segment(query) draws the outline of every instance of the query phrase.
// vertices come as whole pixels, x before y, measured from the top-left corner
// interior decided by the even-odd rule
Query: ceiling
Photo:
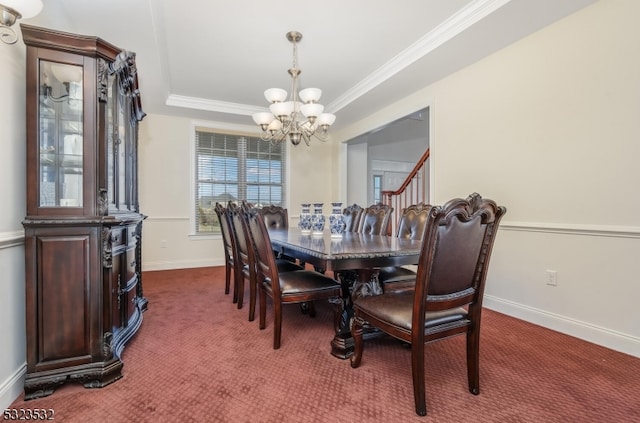
[[[290,91],[290,78],[287,71],[292,66],[292,46],[285,36],[288,31],[297,30],[304,35],[298,46],[298,64],[301,71],[301,87],[316,87],[324,90],[320,102],[326,110],[337,115],[334,131],[344,128],[425,86],[482,58],[545,26],[594,2],[590,0],[406,0],[399,1],[365,0],[325,0],[318,2],[283,0],[236,0],[232,1],[174,0],[49,0],[44,2],[43,16],[49,24],[57,16],[67,17],[71,27],[47,26],[60,30],[96,36],[120,47],[136,52],[143,106],[146,112],[253,126],[251,113],[268,110],[263,94],[266,88],[277,87]]]

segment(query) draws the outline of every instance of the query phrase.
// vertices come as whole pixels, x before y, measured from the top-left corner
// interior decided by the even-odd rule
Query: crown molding
[[[474,0],[403,51],[348,90],[327,106],[325,110],[334,113],[338,111],[420,59],[511,1],[512,0]],[[224,113],[250,116],[255,113],[269,111],[263,107],[200,98],[169,94],[165,105]]]
[[[511,1],[512,0],[476,0],[467,5],[403,51],[348,90],[331,103],[326,108],[334,113],[338,111],[417,61],[473,25]]]
[[[192,97],[170,94],[165,103],[167,106],[171,106],[202,110],[225,113],[250,116],[254,113],[268,110],[263,107],[213,100],[202,98]]]

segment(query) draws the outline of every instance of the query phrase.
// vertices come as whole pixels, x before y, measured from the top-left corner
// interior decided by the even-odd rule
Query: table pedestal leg
[[[361,269],[363,270],[342,272],[338,273],[338,277],[341,283],[343,293],[342,298],[332,301],[336,307],[336,334],[331,342],[331,354],[336,357],[342,359],[348,359],[353,353],[354,345],[353,338],[351,334],[351,321],[353,317],[353,299],[363,296],[382,294],[382,288],[378,279],[378,271],[374,269]],[[363,339],[367,339],[377,334],[376,329],[364,327]]]

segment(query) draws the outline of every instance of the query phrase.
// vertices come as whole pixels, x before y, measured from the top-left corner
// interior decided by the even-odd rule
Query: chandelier
[[[278,88],[267,89],[264,93],[265,97],[270,104],[270,112],[261,112],[253,114],[253,120],[263,130],[261,138],[274,144],[278,144],[288,138],[293,145],[299,145],[302,140],[309,146],[311,138],[315,137],[322,141],[326,141],[328,137],[328,127],[334,123],[336,116],[330,113],[323,113],[324,106],[318,103],[322,91],[317,88],[309,88],[299,91],[299,76],[301,71],[297,66],[297,44],[302,38],[302,34],[296,31],[291,31],[286,34],[287,39],[293,44],[293,65],[288,71],[291,77],[291,91],[288,101],[286,90]]]

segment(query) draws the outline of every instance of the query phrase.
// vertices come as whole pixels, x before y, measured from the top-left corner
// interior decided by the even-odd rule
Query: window
[[[373,178],[373,193],[374,199],[373,204],[377,204],[382,202],[382,175],[374,175]]]
[[[213,132],[209,129],[195,128],[195,230],[197,234],[202,234],[219,232],[219,225],[214,209],[216,202],[240,201],[245,200],[256,205],[265,204],[283,205],[284,200],[285,152],[284,143],[274,145],[259,138],[243,135]]]

